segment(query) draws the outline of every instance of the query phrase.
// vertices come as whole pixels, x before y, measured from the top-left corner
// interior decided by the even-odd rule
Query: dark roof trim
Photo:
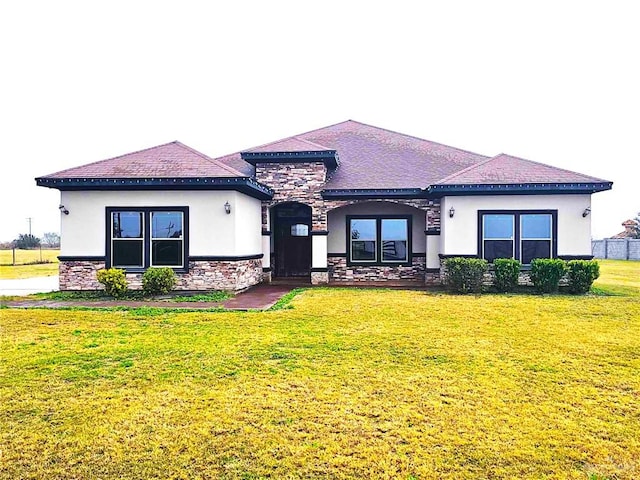
[[[431,194],[452,195],[469,195],[492,194],[534,194],[557,193],[593,193],[612,189],[612,182],[602,182],[600,183],[530,183],[508,184],[483,184],[449,185],[432,185],[427,189]]]
[[[237,177],[227,178],[223,177],[171,178],[60,178],[40,177],[35,179],[38,186],[53,188],[63,191],[72,190],[181,190],[185,189],[208,190],[235,190],[261,200],[271,199],[274,193],[271,189],[248,177]]]
[[[325,150],[323,151],[307,151],[285,152],[241,152],[241,158],[245,161],[255,166],[258,163],[300,163],[312,161],[321,161],[329,168],[336,168],[339,162],[336,150]]]
[[[418,188],[414,188],[410,189],[329,189],[321,191],[324,199],[346,199],[357,198],[361,199],[374,198],[422,198],[426,196],[425,190]]]

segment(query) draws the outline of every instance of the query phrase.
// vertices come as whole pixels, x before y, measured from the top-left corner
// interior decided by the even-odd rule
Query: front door
[[[311,258],[311,208],[305,205],[296,203],[288,203],[273,207],[275,259],[275,277],[306,277],[310,276]]]

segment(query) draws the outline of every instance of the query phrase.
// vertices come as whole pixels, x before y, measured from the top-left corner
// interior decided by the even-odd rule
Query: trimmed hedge
[[[513,292],[518,285],[518,280],[521,267],[521,262],[515,259],[509,258],[501,258],[493,260],[495,275],[494,285],[499,292]]]
[[[128,289],[128,285],[124,270],[115,268],[108,269],[102,269],[97,271],[96,276],[98,282],[104,285],[106,293],[114,298],[118,298],[124,296]]]
[[[458,293],[481,293],[482,289],[483,277],[488,268],[488,263],[485,259],[473,258],[454,257],[452,258],[447,258],[444,263],[445,267],[445,284],[449,290]]]
[[[571,293],[578,294],[584,294],[590,291],[592,284],[600,276],[599,266],[598,262],[594,260],[572,260],[567,263],[569,282],[569,289]]]
[[[531,261],[531,268],[530,277],[536,290],[540,293],[552,293],[558,291],[559,281],[567,271],[567,265],[565,261],[559,259],[541,258],[536,258]]]
[[[144,273],[142,277],[143,291],[144,289],[145,294],[152,295],[163,295],[169,293],[173,288],[177,282],[175,272],[169,267],[149,267]]]

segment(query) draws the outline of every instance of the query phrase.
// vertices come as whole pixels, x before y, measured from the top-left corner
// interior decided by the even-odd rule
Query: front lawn
[[[617,296],[452,295],[396,290],[310,289],[295,297],[291,309],[257,313],[161,313],[74,311],[0,309],[0,479],[179,478],[350,478],[449,479],[520,478],[633,479],[640,475],[640,293],[628,285],[620,291],[603,270],[602,288]],[[637,261],[628,274],[620,274],[632,283],[640,265]]]

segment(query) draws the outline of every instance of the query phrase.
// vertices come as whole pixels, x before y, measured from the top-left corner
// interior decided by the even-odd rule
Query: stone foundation
[[[329,270],[328,275],[330,283],[372,283],[389,284],[392,282],[403,283],[413,282],[421,284],[425,283],[426,265],[426,261],[425,257],[413,257],[411,266],[368,266],[364,265],[352,266],[347,266],[347,259],[344,257],[328,257],[328,266]]]
[[[214,290],[241,291],[263,281],[262,259],[249,259],[251,260],[228,261],[189,261],[189,273],[176,273],[177,279],[175,290],[190,291],[205,291]],[[105,263],[101,261],[61,261],[59,266],[60,290],[104,290],[103,285],[96,281],[96,271],[105,268]],[[142,290],[142,273],[127,273],[126,277],[130,290]]]
[[[319,285],[328,284],[329,282],[329,273],[327,272],[311,272],[311,284],[314,285]]]
[[[105,268],[105,261],[60,261],[59,266],[59,286],[60,290],[103,290],[105,287],[96,280],[96,274],[98,270]]]

